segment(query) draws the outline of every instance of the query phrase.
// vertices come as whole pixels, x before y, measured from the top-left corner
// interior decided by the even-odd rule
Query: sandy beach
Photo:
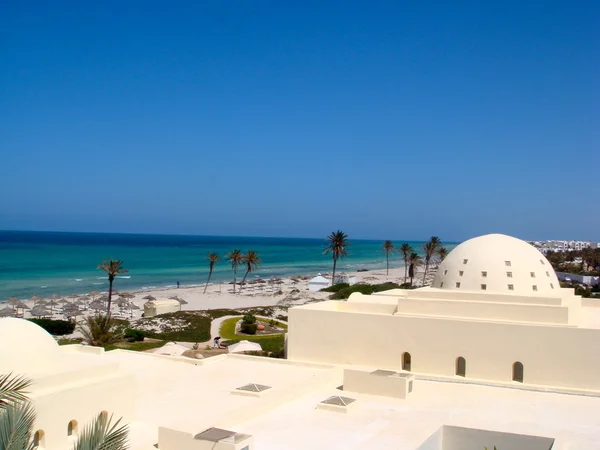
[[[309,290],[308,281],[311,277],[295,277],[279,279],[274,282],[247,284],[243,286],[237,285],[235,294],[233,284],[225,283],[210,284],[204,293],[205,287],[203,286],[142,290],[128,292],[133,296],[128,300],[140,309],[132,309],[127,307],[120,309],[116,302],[120,294],[118,279],[112,287],[118,293],[113,295],[113,305],[112,312],[119,317],[135,320],[141,318],[146,297],[150,295],[159,300],[165,300],[175,296],[187,302],[180,307],[184,311],[189,311],[224,308],[233,309],[262,306],[281,306],[283,311],[288,307],[303,304],[309,302],[325,300],[330,294],[326,292],[313,291]],[[404,282],[404,267],[390,269],[388,276],[385,269],[379,270],[355,272],[343,272],[349,276],[354,276],[357,283],[374,284],[388,282],[394,282],[400,284]],[[35,305],[35,300],[25,300],[24,302],[30,309],[24,309],[24,318],[32,317],[30,311]],[[422,284],[422,270],[414,280],[416,286]],[[82,308],[82,314],[78,318],[84,315],[94,314],[94,310]],[[64,319],[64,315],[54,311],[51,318]],[[247,281],[253,281],[256,277],[249,276]],[[73,295],[68,301],[78,301]],[[108,290],[102,290],[100,295],[105,295]],[[435,269],[429,269],[432,274]],[[238,282],[242,280],[239,276]]]

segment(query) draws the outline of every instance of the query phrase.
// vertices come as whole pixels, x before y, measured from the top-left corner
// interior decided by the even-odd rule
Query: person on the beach
[[[177,288],[180,288],[180,283],[181,282],[177,281]]]
[[[221,337],[220,336],[216,336],[214,339],[213,349],[216,348],[220,348],[220,341]]]

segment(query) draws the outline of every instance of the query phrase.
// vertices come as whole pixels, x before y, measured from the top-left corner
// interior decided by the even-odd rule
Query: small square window
[[[461,283],[460,282],[456,282],[456,288],[460,288]]]
[[[535,272],[530,272],[530,276],[533,278],[535,278]]]
[[[537,285],[533,285],[533,287],[532,285],[533,291],[537,291],[538,289],[537,290]]]
[[[505,261],[505,265],[510,267],[511,265],[511,261]]]
[[[548,277],[550,277],[550,275],[548,271],[546,271],[547,278]]]
[[[465,265],[468,263],[468,259],[464,259],[463,261],[463,265],[464,263]]]
[[[459,276],[463,276],[464,272],[465,271],[459,271]]]
[[[506,274],[508,278],[512,278],[512,272],[506,272]]]
[[[550,283],[551,288],[554,289],[553,283]]]
[[[510,291],[514,290],[514,285],[512,284],[508,284],[508,290],[512,290]]]
[[[445,270],[444,273],[444,275],[446,275],[448,271],[449,270]]]
[[[481,284],[481,288],[482,290],[486,290],[487,286],[486,284]]]
[[[442,288],[444,283],[445,282],[441,282],[440,284],[440,288]]]
[[[482,277],[487,277],[487,271],[482,271],[481,274]]]

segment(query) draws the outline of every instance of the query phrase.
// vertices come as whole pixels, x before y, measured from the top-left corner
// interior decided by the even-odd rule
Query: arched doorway
[[[459,356],[456,360],[455,375],[465,377],[466,375],[466,362],[465,358]]]
[[[513,364],[512,375],[512,380],[518,382],[523,383],[524,377],[524,368],[522,363],[518,361]]]
[[[34,433],[33,440],[34,448],[42,450],[44,448],[45,442],[45,432],[42,430],[38,430]]]
[[[78,422],[75,420],[71,420],[68,424],[68,428],[67,433],[68,431],[68,436],[77,436],[78,432]]]
[[[407,371],[411,371],[411,356],[409,352],[405,352],[402,356],[402,370]]]

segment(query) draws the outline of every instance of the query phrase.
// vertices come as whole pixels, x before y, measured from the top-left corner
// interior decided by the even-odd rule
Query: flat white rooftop
[[[255,448],[260,450],[329,449],[333,448],[414,450],[443,425],[451,425],[556,438],[553,450],[595,448],[600,440],[600,398],[446,382],[415,380],[414,391],[407,401],[339,391],[343,376],[341,368],[305,365],[284,361],[253,357],[225,357],[212,361],[206,359],[201,367],[142,354],[119,352],[110,352],[102,357],[121,364],[121,369],[135,374],[139,400],[132,436],[132,450],[145,449],[157,442],[157,426],[165,426],[196,433],[213,426],[253,435]],[[346,414],[315,409],[318,403],[335,394],[356,399],[351,410]],[[233,390],[249,383],[271,386],[258,397],[231,394]]]

